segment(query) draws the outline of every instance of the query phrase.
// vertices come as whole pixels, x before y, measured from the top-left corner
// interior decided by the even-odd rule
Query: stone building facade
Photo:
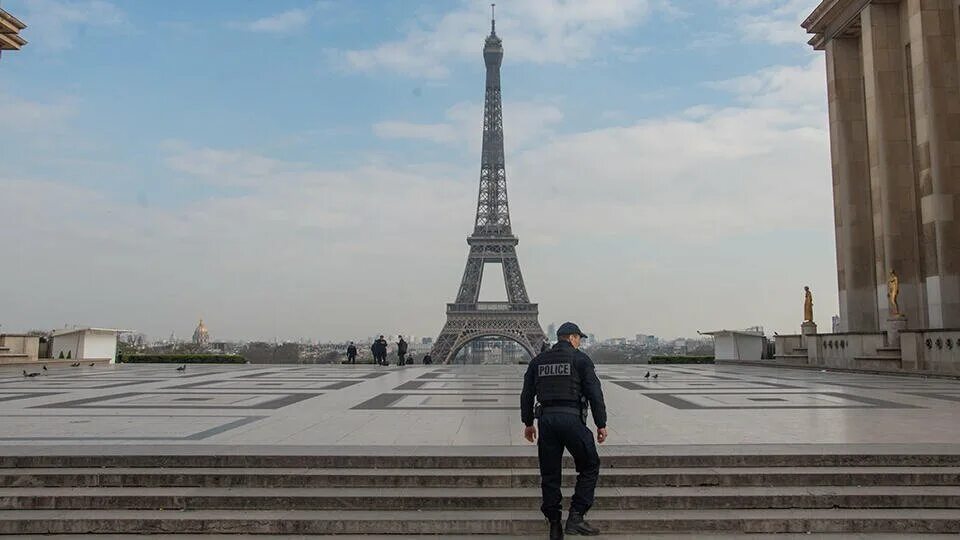
[[[19,35],[20,31],[26,28],[25,24],[4,9],[0,8],[0,57],[4,51],[13,51],[20,50],[27,42]]]
[[[960,0],[824,0],[802,24],[814,36],[809,43],[826,54],[840,308],[840,332],[875,332],[884,330],[890,315],[886,280],[893,270],[900,276],[899,306],[909,329],[960,329],[960,76]]]

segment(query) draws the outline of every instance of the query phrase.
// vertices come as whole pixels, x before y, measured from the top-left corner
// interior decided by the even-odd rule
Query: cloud
[[[482,142],[482,132],[483,104],[476,102],[461,102],[449,108],[445,113],[445,121],[438,123],[418,123],[398,121],[382,121],[373,126],[374,133],[381,138],[423,140],[437,143],[467,147],[472,151],[478,151]],[[519,149],[548,138],[552,135],[554,127],[562,121],[563,113],[555,104],[540,102],[508,102],[503,103],[504,113],[505,144],[508,151]]]
[[[826,103],[825,74],[825,67],[823,55],[815,54],[807,65],[799,66],[780,66],[764,69],[752,74],[718,82],[708,83],[709,87],[734,93],[741,102],[764,106],[805,106],[822,110]],[[818,116],[806,114],[811,111],[800,111],[808,118],[814,119]]]
[[[718,0],[720,5],[741,12],[736,18],[736,26],[745,40],[776,44],[793,44],[804,43],[805,30],[799,25],[819,4],[821,0]]]
[[[252,21],[233,23],[232,26],[254,32],[281,34],[289,33],[303,29],[311,21],[312,13],[310,10],[297,8],[285,11],[272,15],[260,18]]]
[[[474,175],[447,167],[367,165],[348,170],[299,169],[298,164],[280,164],[274,159],[247,152],[184,147],[185,159],[171,160],[175,173],[188,175],[201,182],[216,181],[218,171],[238,169],[246,172],[243,193],[201,199],[182,206],[120,204],[102,192],[42,178],[12,178],[0,173],[0,192],[12,194],[0,199],[0,241],[11,245],[11,263],[3,265],[3,281],[25,285],[20,291],[5,292],[4,302],[26,326],[50,327],[68,323],[132,326],[153,335],[184,334],[185,317],[205,316],[221,338],[247,338],[352,335],[373,324],[381,334],[387,328],[410,328],[410,319],[430,320],[439,299],[421,295],[439,280],[453,293],[457,276],[446,269],[462,256],[463,235],[452,235],[441,227],[451,223],[467,232],[474,189],[452,189],[447,179]],[[375,306],[391,307],[397,301],[406,307],[378,315],[376,323],[368,318]],[[301,323],[289,324],[291,313],[300,313]],[[144,310],[144,294],[154,299]],[[421,244],[436,248],[418,253]],[[48,296],[38,302],[37,290]],[[98,297],[97,303],[80,299]]]
[[[252,32],[273,34],[277,35],[292,34],[302,30],[315,20],[320,12],[327,9],[331,4],[324,0],[316,0],[304,7],[294,8],[251,20],[230,22],[227,26],[234,28]]]
[[[65,97],[50,101],[44,101],[28,100],[0,91],[0,116],[3,120],[4,129],[10,132],[43,134],[62,130],[67,120],[76,113],[76,99],[71,97]]]
[[[194,148],[180,141],[167,141],[162,146],[167,155],[163,161],[171,170],[195,176],[207,183],[218,186],[234,186],[247,187],[259,185],[265,181],[276,182],[279,178],[298,170],[298,165],[284,162],[241,151],[206,148]]]
[[[558,137],[547,143],[520,154],[514,162],[513,176],[547,178],[549,184],[538,186],[537,193],[550,193],[549,204],[565,219],[537,232],[547,238],[569,235],[631,237],[654,237],[673,242],[696,242],[745,234],[760,225],[765,229],[806,227],[810,216],[817,216],[816,223],[830,224],[832,207],[829,190],[811,188],[811,178],[823,178],[821,187],[830,185],[826,178],[829,163],[821,60],[801,68],[786,66],[767,69],[753,75],[715,84],[733,91],[742,105],[729,107],[701,107],[689,110],[684,116],[648,119],[626,127],[601,129]],[[819,76],[819,92],[795,81],[808,81]],[[589,185],[589,197],[567,197]]]
[[[61,178],[0,175],[0,214],[0,242],[13,248],[11,263],[3,266],[3,281],[20,285],[3,299],[24,327],[82,323],[131,327],[153,335],[186,334],[202,314],[217,338],[320,337],[327,339],[355,338],[374,333],[435,334],[443,321],[443,305],[454,297],[463,266],[476,203],[477,155],[442,163],[369,163],[341,169],[280,159],[268,153],[171,141],[158,148],[162,173],[206,185],[235,188],[180,204],[131,205],[116,201],[115,194],[79,187],[68,174]],[[571,132],[561,131],[562,104],[517,102],[504,107],[507,143],[517,145],[508,156],[507,169],[514,230],[521,239],[520,257],[532,298],[541,303],[542,322],[575,318],[612,335],[642,330],[670,336],[715,326],[745,326],[763,321],[770,330],[795,327],[795,312],[779,310],[781,292],[803,282],[825,292],[835,287],[831,239],[833,226],[822,62],[775,67],[711,85],[734,96],[733,105],[701,107],[618,126]],[[450,108],[434,122],[384,122],[374,128],[380,137],[425,140],[455,148],[479,144],[481,104],[466,102]],[[797,236],[821,240],[815,249],[797,245]],[[567,295],[570,281],[582,284],[581,294]],[[824,298],[823,314],[832,311]]]
[[[497,17],[498,34],[504,36],[506,48],[512,62],[553,63],[574,63],[593,57],[600,46],[613,41],[614,36],[645,21],[656,8],[672,16],[680,16],[669,2],[645,0],[595,0],[588,2],[569,0],[530,0],[498,6]],[[364,72],[390,71],[414,77],[443,78],[450,72],[447,65],[450,61],[477,56],[485,36],[489,33],[489,13],[487,4],[472,2],[461,2],[458,8],[437,18],[422,18],[416,21],[400,40],[383,43],[373,48],[342,51],[342,58],[349,67]],[[619,44],[621,50],[639,52],[644,48]]]
[[[53,51],[62,51],[74,46],[79,36],[84,32],[91,29],[102,29],[125,30],[131,26],[124,12],[114,4],[105,0],[84,0],[67,2],[59,0],[25,0],[26,9],[22,18],[29,28],[24,31],[24,36],[33,46]]]

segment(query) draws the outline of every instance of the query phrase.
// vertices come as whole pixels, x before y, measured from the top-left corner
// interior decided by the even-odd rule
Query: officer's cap
[[[565,322],[558,328],[557,333],[557,338],[564,336],[577,334],[582,338],[589,337],[583,333],[577,325],[571,322]]]

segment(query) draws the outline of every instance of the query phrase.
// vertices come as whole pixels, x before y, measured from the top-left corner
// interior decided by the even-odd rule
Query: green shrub
[[[649,361],[649,364],[714,364],[714,356],[652,356]]]
[[[229,354],[132,354],[116,358],[119,363],[164,363],[187,364],[243,364],[247,363],[246,359],[241,355]]]

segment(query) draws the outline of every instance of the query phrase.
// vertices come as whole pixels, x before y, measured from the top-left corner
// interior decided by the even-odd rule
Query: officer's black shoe
[[[575,535],[594,536],[600,534],[600,530],[594,527],[586,521],[582,515],[570,511],[566,524],[565,529],[566,534]]]
[[[555,521],[550,521],[550,527],[549,540],[563,540],[564,536],[562,522],[559,520]]]

